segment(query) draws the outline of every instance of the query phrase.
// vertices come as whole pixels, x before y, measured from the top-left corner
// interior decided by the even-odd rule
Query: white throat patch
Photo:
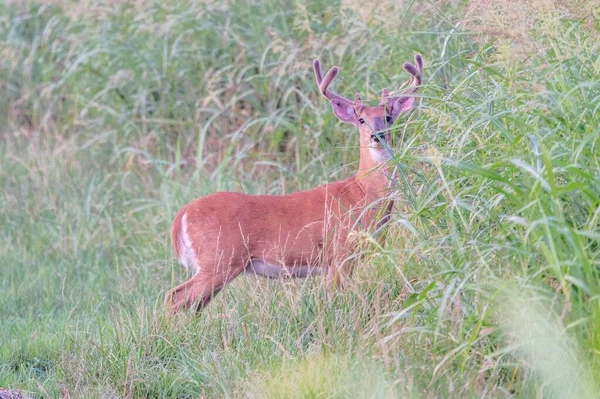
[[[372,159],[377,165],[381,164],[385,162],[391,158],[391,154],[387,148],[383,147],[376,143],[372,143],[369,147],[369,152]]]

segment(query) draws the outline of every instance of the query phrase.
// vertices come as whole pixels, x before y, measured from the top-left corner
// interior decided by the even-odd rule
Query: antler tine
[[[381,100],[380,104],[384,104],[389,96],[389,91],[385,88],[383,88],[382,91],[381,96]]]
[[[409,86],[408,93],[413,93],[416,91],[422,80],[423,62],[422,58],[420,54],[416,54],[414,58],[416,66],[406,61],[403,65],[403,69],[411,75],[411,80]]]
[[[328,87],[336,76],[338,72],[338,68],[334,65],[327,73],[320,84],[319,87],[320,90],[323,95],[329,98],[328,94],[331,92],[328,89]]]
[[[313,68],[315,76],[316,81],[318,86],[320,86],[320,84],[322,81],[322,75],[321,71],[320,62],[317,58],[313,62]]]
[[[328,87],[333,80],[337,75],[338,71],[338,67],[334,66],[328,71],[324,78],[322,77],[322,73],[319,59],[314,59],[313,66],[316,82],[322,95],[331,101],[336,100],[340,100],[351,104],[351,101],[328,90]]]
[[[423,62],[422,58],[420,54],[416,54],[414,57],[415,63],[417,66],[420,72],[422,73],[423,69]]]

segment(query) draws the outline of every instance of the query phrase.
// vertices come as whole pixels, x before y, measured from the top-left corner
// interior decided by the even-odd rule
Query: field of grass
[[[506,397],[592,398],[600,396],[600,9],[596,1],[377,1],[366,7],[356,0],[327,1],[239,0],[227,1],[43,0],[0,3],[0,387],[20,390],[31,397],[251,397],[255,398]],[[383,248],[369,235],[360,236],[363,254],[349,288],[330,295],[320,279],[280,281],[242,277],[227,287],[202,314],[184,312],[166,320],[163,299],[167,290],[189,277],[173,258],[168,233],[174,213],[189,200],[214,191],[283,194],[350,176],[358,163],[357,131],[339,123],[315,86],[310,65],[314,57],[342,69],[333,89],[351,98],[356,91],[376,105],[381,88],[395,89],[408,77],[400,66],[418,52],[424,56],[425,74],[416,111],[394,126],[397,202]]]

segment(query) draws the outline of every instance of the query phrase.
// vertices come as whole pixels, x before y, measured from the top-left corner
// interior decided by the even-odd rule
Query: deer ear
[[[338,119],[342,122],[346,123],[355,124],[356,122],[356,118],[352,104],[346,102],[339,99],[334,99],[330,101],[334,113]]]
[[[399,114],[407,113],[414,107],[415,97],[411,96],[403,96],[394,101],[391,111],[391,116],[394,121],[401,115]]]

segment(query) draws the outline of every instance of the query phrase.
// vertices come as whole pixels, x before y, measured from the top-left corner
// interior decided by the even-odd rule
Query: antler
[[[323,79],[321,70],[320,61],[316,58],[313,63],[313,66],[316,82],[322,95],[326,98],[331,101],[338,100],[349,105],[353,104],[351,100],[345,98],[329,90],[328,91],[328,87],[333,80],[337,75],[338,71],[338,66],[333,66],[328,72]]]
[[[415,65],[409,62],[405,62],[403,65],[403,69],[411,75],[411,76],[408,88],[402,92],[402,96],[415,93],[420,85],[422,81],[423,67],[423,62],[422,58],[420,54],[416,54],[414,57]],[[382,89],[382,103],[398,100],[399,96],[389,97],[389,93],[386,89]]]
[[[415,54],[414,58],[416,66],[406,61],[403,65],[403,69],[411,75],[411,80],[409,84],[409,87],[406,93],[413,93],[417,90],[421,83],[422,79],[423,66],[423,62],[422,58],[420,54]]]

